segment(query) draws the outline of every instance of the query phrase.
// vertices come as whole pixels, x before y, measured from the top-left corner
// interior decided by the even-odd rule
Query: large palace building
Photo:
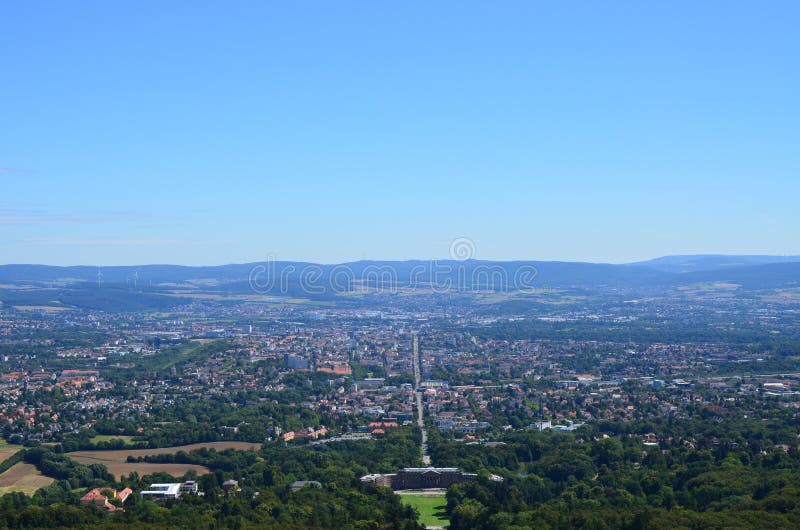
[[[447,488],[451,485],[456,483],[473,481],[477,480],[477,474],[461,472],[458,468],[447,468],[425,467],[423,468],[405,468],[394,474],[373,474],[362,477],[360,482],[367,483],[373,483],[396,490],[438,488]]]

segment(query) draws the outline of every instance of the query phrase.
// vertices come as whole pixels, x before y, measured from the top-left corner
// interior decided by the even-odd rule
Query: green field
[[[402,502],[415,508],[420,513],[418,521],[427,527],[445,527],[450,523],[445,511],[447,502],[444,495],[404,494],[400,496]]]
[[[97,435],[91,439],[93,443],[103,442],[107,442],[113,440],[121,440],[127,445],[131,445],[133,436],[127,435]]]

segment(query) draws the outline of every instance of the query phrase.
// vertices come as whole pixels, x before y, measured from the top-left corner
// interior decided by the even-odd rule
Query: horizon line
[[[440,258],[381,259],[373,258],[366,258],[354,260],[334,262],[323,262],[303,260],[279,259],[274,259],[234,262],[227,262],[213,265],[205,264],[151,263],[106,265],[107,264],[73,264],[23,263],[1,263],[0,267],[7,267],[14,266],[18,267],[29,266],[41,267],[74,268],[86,267],[92,268],[139,267],[164,267],[211,268],[242,265],[253,265],[267,262],[327,266],[333,266],[369,262],[388,263],[435,262],[456,262],[463,263],[467,262],[500,263],[562,263],[604,265],[631,265],[644,264],[666,258],[777,258],[788,260],[800,260],[800,254],[733,254],[715,253],[701,254],[666,254],[643,260],[619,262],[581,260],[541,259],[495,259],[471,258],[460,260],[452,257]]]

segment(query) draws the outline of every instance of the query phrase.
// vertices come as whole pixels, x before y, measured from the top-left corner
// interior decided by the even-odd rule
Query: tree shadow
[[[442,519],[448,519],[448,515],[446,511],[446,505],[440,505],[438,506],[434,506],[433,509],[433,516]]]

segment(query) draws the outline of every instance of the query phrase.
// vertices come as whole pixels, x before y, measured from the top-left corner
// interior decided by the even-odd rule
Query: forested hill
[[[429,285],[430,281],[478,290],[502,277],[504,281],[503,288],[516,289],[529,287],[628,288],[656,288],[703,282],[727,282],[754,288],[797,287],[800,283],[800,257],[760,256],[670,256],[646,262],[624,265],[552,261],[485,261],[481,260],[403,261],[362,261],[331,265],[284,261],[195,267],[170,265],[116,266],[107,267],[83,266],[64,267],[41,265],[0,265],[0,283],[7,286],[28,285],[72,287],[85,283],[113,285],[144,290],[180,285],[233,292],[250,292],[253,283],[264,286],[266,292],[275,290],[278,279],[283,279],[289,286],[311,282],[326,283],[333,291],[344,290],[349,281],[375,285],[390,282],[403,286]]]

